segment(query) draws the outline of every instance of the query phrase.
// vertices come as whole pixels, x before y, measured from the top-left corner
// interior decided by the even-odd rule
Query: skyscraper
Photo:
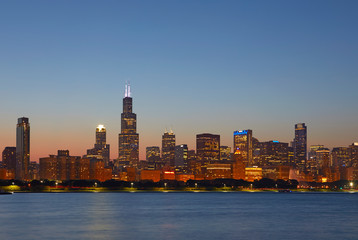
[[[301,170],[304,170],[306,165],[307,151],[307,128],[304,123],[299,123],[295,125],[295,129],[294,148],[294,153],[295,163],[297,167]]]
[[[220,159],[220,135],[206,133],[202,134],[197,134],[196,137],[196,142],[197,160],[204,162],[215,161],[221,160]]]
[[[120,162],[128,162],[132,166],[136,166],[139,162],[139,135],[136,131],[136,114],[132,112],[132,99],[130,89],[130,85],[126,83],[125,90],[125,96],[123,99],[123,112],[121,115],[121,132],[119,135],[119,154],[118,158]]]
[[[268,166],[276,166],[289,165],[288,148],[288,143],[284,143],[277,141],[266,141],[268,142],[263,142],[261,143],[260,154],[261,161],[259,162],[262,164],[261,167]]]
[[[239,149],[244,160],[245,167],[246,166],[251,166],[253,163],[253,147],[252,134],[252,130],[248,129],[249,130],[235,131],[234,131],[233,135],[234,141],[233,146],[234,144],[234,152],[238,149]]]
[[[96,129],[96,141],[93,149],[88,149],[87,152],[87,158],[96,158],[100,160],[103,160],[106,167],[109,165],[110,153],[110,145],[106,143],[106,128],[102,125],[98,125]]]
[[[15,173],[16,165],[16,147],[5,147],[5,148],[2,153],[2,159],[4,166],[5,164],[6,169],[13,171],[13,173]]]
[[[245,179],[245,166],[244,159],[242,155],[242,151],[241,151],[238,149],[237,148],[233,155],[233,159],[232,176],[233,179]]]
[[[28,172],[29,168],[30,160],[30,128],[29,119],[24,117],[18,119],[17,127],[16,132],[16,167],[15,178],[19,180],[29,180]]]
[[[182,168],[187,166],[188,154],[188,148],[186,144],[183,144],[175,146],[175,167],[177,167]]]
[[[226,160],[231,160],[231,147],[225,146],[220,146],[220,159],[221,161]]]
[[[163,162],[167,165],[174,166],[175,164],[175,146],[176,144],[175,135],[172,130],[169,132],[165,131],[165,132],[162,136],[162,158]]]
[[[150,147],[146,147],[146,160],[149,162],[159,162],[160,158],[160,147],[156,146],[148,146]]]

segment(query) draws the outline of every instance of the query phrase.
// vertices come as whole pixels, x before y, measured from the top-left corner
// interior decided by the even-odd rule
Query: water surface
[[[358,239],[358,194],[340,193],[257,193],[229,192],[189,193],[184,192],[176,193],[162,193],[151,192],[147,193],[20,193],[0,196],[0,223],[1,239],[166,239],[173,240],[196,239],[207,239],[211,240],[224,239],[301,239],[320,239],[324,240],[337,239]]]

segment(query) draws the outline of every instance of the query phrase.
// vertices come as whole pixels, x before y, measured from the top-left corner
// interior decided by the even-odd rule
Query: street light
[[[354,183],[352,182],[350,182],[350,187],[353,188]]]
[[[134,183],[132,181],[131,184],[131,188],[133,188]]]

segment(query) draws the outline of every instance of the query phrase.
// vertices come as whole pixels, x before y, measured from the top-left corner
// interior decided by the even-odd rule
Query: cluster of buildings
[[[285,180],[292,179],[309,182],[331,182],[339,180],[358,180],[358,143],[343,147],[336,147],[330,150],[322,145],[314,145],[307,148],[307,126],[303,123],[295,124],[295,135],[293,141],[289,143],[285,143],[277,141],[267,141],[261,142],[253,136],[253,131],[249,129],[233,132],[233,147],[220,145],[220,135],[205,133],[196,135],[196,149],[188,149],[187,144],[177,144],[175,134],[171,131],[165,131],[162,137],[162,146],[152,146],[146,147],[146,160],[139,160],[139,136],[136,125],[136,115],[133,111],[133,102],[130,91],[130,86],[126,85],[121,118],[121,132],[118,137],[118,159],[110,160],[110,146],[106,141],[106,128],[100,124],[96,129],[96,137],[94,147],[88,150],[84,156],[71,156],[68,150],[58,150],[58,154],[40,158],[38,162],[30,162],[30,128],[29,119],[24,117],[18,119],[16,131],[16,147],[7,147],[3,150],[0,171],[0,179],[9,179],[28,180],[37,179],[60,180],[95,180],[104,181],[112,179],[127,181],[150,180],[156,182],[162,180],[171,180],[186,181],[190,179],[197,180],[209,180],[219,178],[229,178],[250,181],[258,180],[262,178],[281,179]]]

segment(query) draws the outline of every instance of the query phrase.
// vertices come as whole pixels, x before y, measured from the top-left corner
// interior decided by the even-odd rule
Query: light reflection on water
[[[357,239],[358,213],[358,194],[341,193],[294,193],[290,194],[270,193],[259,193],[211,192],[209,193],[26,193],[0,196],[0,225],[1,239],[170,239],[174,240],[191,239],[310,239]]]

